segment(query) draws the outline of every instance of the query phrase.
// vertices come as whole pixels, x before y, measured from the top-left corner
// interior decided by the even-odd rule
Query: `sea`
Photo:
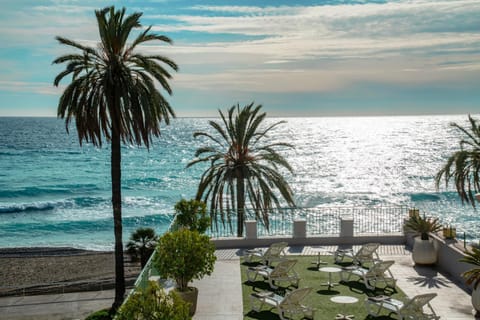
[[[268,118],[267,123],[285,121],[266,138],[271,142],[289,142],[296,148],[280,150],[293,167],[294,173],[283,172],[293,190],[297,207],[365,207],[401,205],[418,208],[427,215],[439,217],[443,223],[454,225],[461,236],[464,232],[469,239],[478,239],[480,232],[480,213],[470,206],[462,204],[452,186],[435,189],[434,177],[449,155],[458,148],[460,133],[451,126],[452,121],[467,126],[467,115],[427,115],[419,116]],[[95,250],[112,250],[114,241],[111,201],[110,147],[107,142],[100,148],[87,143],[79,144],[75,126],[70,126],[67,134],[64,121],[56,118],[14,117],[0,117],[0,247],[71,247]],[[201,175],[207,167],[204,163],[186,169],[187,164],[194,159],[196,148],[206,145],[207,141],[193,137],[194,132],[213,132],[208,121],[221,121],[214,118],[176,118],[167,126],[162,123],[161,136],[154,139],[150,149],[127,144],[122,146],[122,187],[124,240],[138,227],[153,227],[160,235],[168,229],[174,214],[173,207],[178,200],[194,198]]]

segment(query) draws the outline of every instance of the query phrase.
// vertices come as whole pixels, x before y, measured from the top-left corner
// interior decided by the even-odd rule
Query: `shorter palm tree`
[[[447,187],[450,180],[454,180],[456,190],[462,201],[470,204],[475,208],[475,199],[474,194],[480,192],[480,179],[479,175],[480,169],[480,127],[476,120],[469,115],[468,117],[470,125],[469,129],[463,127],[453,122],[451,125],[461,131],[464,136],[459,142],[460,150],[455,151],[448,159],[446,163],[437,174],[435,178],[436,187],[438,189],[443,179]]]
[[[291,189],[279,170],[283,168],[291,172],[293,171],[286,159],[280,154],[278,149],[293,148],[291,144],[280,142],[271,142],[265,141],[271,130],[285,122],[281,121],[267,126],[262,126],[267,114],[259,112],[262,106],[252,103],[242,108],[238,105],[231,107],[226,115],[220,111],[222,123],[211,121],[209,123],[216,134],[201,132],[195,132],[193,137],[206,137],[211,143],[206,146],[198,148],[195,154],[196,159],[189,163],[187,167],[202,162],[207,162],[211,166],[203,173],[199,185],[196,198],[209,203],[212,221],[218,229],[218,215],[223,223],[227,220],[231,223],[231,214],[237,212],[237,236],[242,237],[246,211],[246,200],[250,203],[256,218],[262,220],[267,229],[269,225],[269,213],[273,206],[280,208],[280,201],[278,195],[282,196],[286,203],[291,207],[295,206]]]
[[[140,259],[142,269],[144,268],[147,262],[151,255],[154,251],[158,240],[158,236],[155,233],[154,229],[150,228],[138,228],[135,232],[131,234],[130,239],[126,246],[127,252],[132,258],[132,260],[136,260]]]

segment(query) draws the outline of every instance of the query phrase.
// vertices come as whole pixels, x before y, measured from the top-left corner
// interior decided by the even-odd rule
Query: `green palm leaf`
[[[443,179],[446,187],[452,179],[456,189],[462,201],[470,204],[475,208],[475,199],[474,195],[480,191],[480,127],[476,120],[469,115],[468,117],[470,126],[468,129],[452,122],[452,126],[459,130],[464,136],[459,143],[460,149],[454,152],[447,160],[445,165],[440,169],[435,178],[436,187],[438,189]]]

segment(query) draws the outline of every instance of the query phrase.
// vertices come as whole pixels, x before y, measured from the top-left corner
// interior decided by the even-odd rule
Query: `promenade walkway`
[[[431,303],[439,316],[445,320],[469,320],[474,319],[469,295],[456,283],[451,280],[449,276],[438,272],[433,268],[412,266],[411,253],[402,246],[389,246],[380,246],[379,252],[382,259],[394,259],[395,263],[392,268],[393,273],[398,280],[397,284],[408,296],[428,292],[434,292],[439,294]],[[0,298],[0,319],[18,320],[43,319],[59,320],[84,319],[90,312],[109,307],[113,301],[114,294],[113,290],[93,292],[71,293],[65,294]],[[243,320],[243,310],[239,259],[244,250],[234,249],[215,251],[218,258],[213,275],[194,282],[194,286],[198,287],[200,292],[197,310],[194,320],[217,320],[221,319],[236,320]],[[318,248],[306,246],[302,247],[288,247],[288,254],[315,255]],[[324,246],[325,251],[334,251],[336,246]]]

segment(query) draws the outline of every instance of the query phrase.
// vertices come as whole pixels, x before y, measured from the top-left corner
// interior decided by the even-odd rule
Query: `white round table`
[[[337,273],[342,271],[342,269],[337,267],[323,267],[318,270],[322,272],[326,272],[329,274],[329,278],[328,282],[321,284],[323,285],[327,285],[329,290],[332,286],[339,284],[332,281],[332,273]]]
[[[345,308],[346,308],[346,304],[349,304],[358,302],[358,298],[349,296],[335,296],[329,299],[335,303],[343,304],[343,313],[341,313],[337,314],[335,320],[353,320],[354,316],[355,315],[347,315]]]

